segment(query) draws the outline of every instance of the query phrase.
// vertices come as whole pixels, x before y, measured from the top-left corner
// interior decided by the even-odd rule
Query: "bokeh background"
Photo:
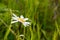
[[[60,0],[0,0],[0,40],[60,40]],[[11,21],[12,13],[16,14],[18,16],[23,15],[25,17],[29,18],[30,21],[31,19],[31,25],[26,27],[25,28],[23,24],[22,26],[22,24],[18,22],[13,24],[11,24]],[[21,37],[18,35],[21,35],[21,34],[25,35]],[[11,8],[12,12],[11,14],[10,10]]]

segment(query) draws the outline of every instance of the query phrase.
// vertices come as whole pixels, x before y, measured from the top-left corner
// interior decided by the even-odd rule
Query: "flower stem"
[[[7,38],[10,32],[10,30],[12,26],[10,25],[6,32],[5,37],[4,35],[4,40],[7,40]]]

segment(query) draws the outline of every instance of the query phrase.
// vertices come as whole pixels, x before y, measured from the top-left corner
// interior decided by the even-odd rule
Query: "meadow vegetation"
[[[0,0],[0,40],[60,40],[60,0]],[[11,24],[12,15],[13,13],[19,17],[21,16],[19,15],[23,15],[25,17],[23,18],[28,18],[29,19],[28,22],[29,20],[31,25],[25,27],[21,22],[16,22],[18,23]]]

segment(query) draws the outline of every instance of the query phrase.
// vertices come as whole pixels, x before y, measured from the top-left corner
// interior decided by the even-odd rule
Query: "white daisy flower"
[[[22,14],[20,17],[17,17],[14,13],[13,15],[11,24],[18,22],[21,22],[25,27],[30,25],[30,22],[26,22],[27,19],[28,21],[28,18],[24,18]]]

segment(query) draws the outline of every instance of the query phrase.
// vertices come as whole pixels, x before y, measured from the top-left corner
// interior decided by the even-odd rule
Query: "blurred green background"
[[[0,0],[0,40],[60,40],[60,0]],[[12,13],[11,15],[10,10],[11,8],[12,12],[18,16],[23,15],[25,17],[29,18],[31,21],[31,26],[27,27],[24,27],[21,23],[17,22],[19,23],[15,23],[11,25],[11,19],[12,15],[11,17]],[[25,36],[23,37],[18,36],[20,35],[22,34]]]

